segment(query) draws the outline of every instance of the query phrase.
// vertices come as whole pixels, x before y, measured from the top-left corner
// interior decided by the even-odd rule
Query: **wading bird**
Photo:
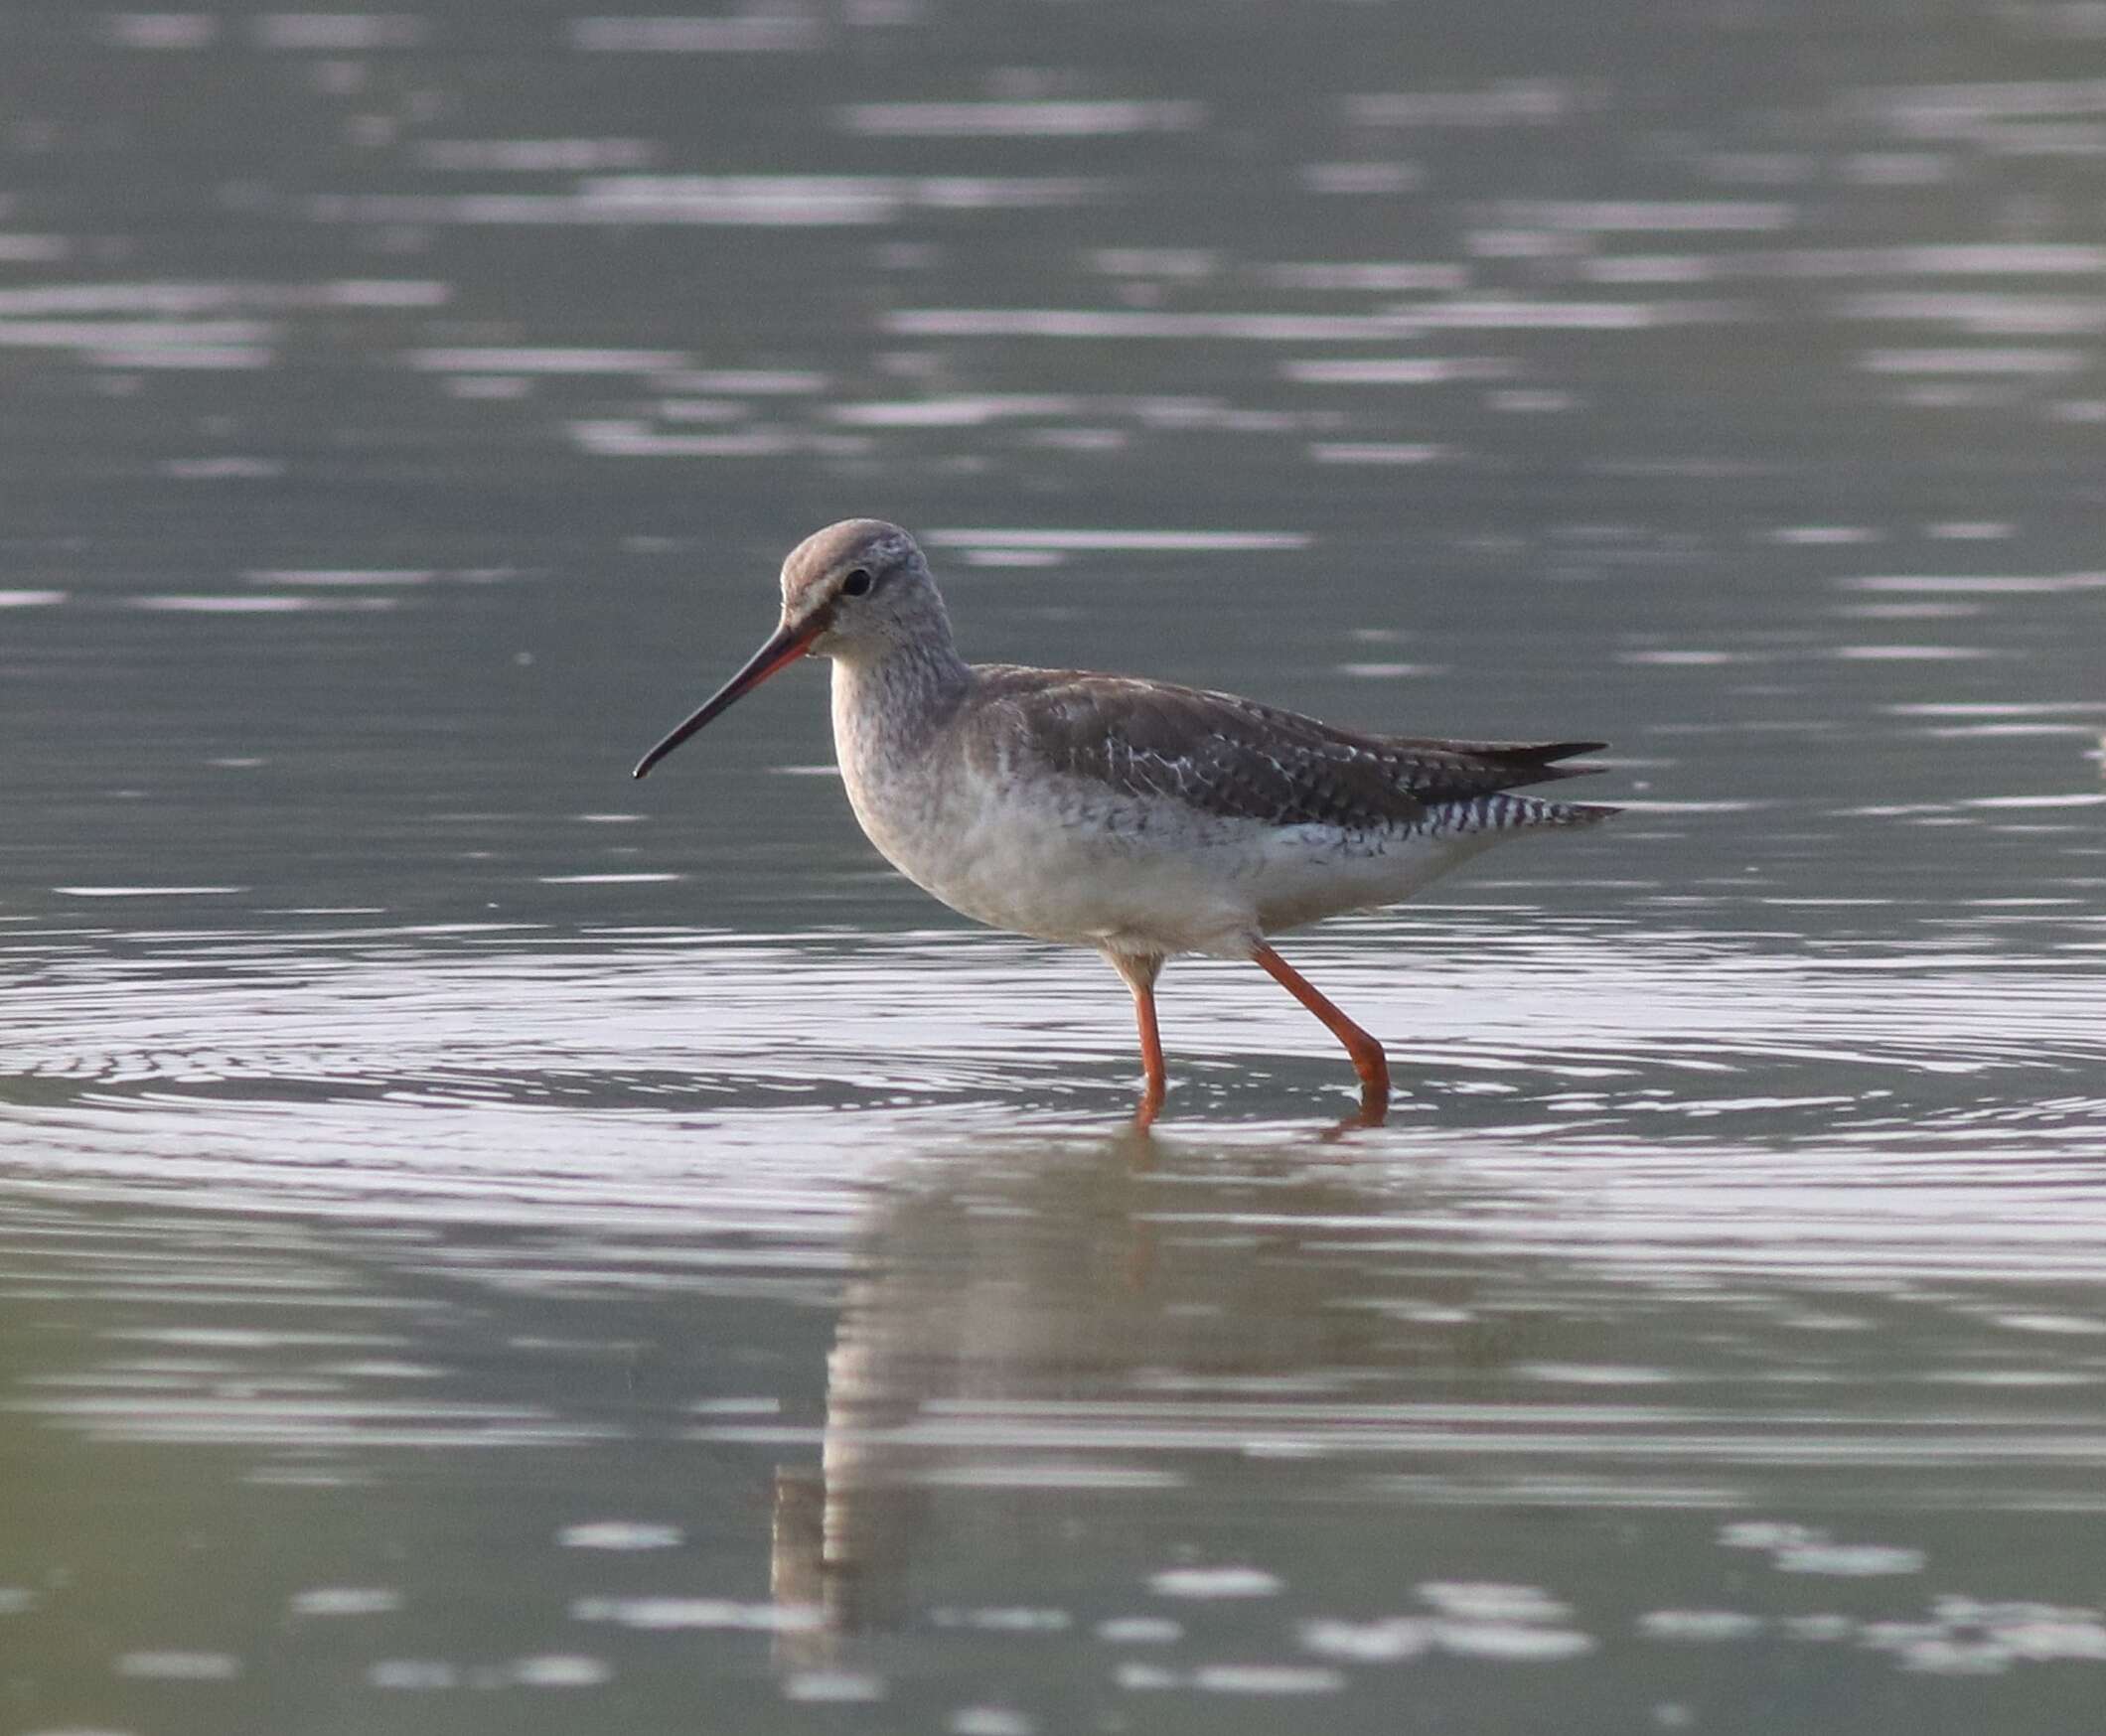
[[[1366,735],[1235,696],[1130,677],[963,661],[926,557],[909,533],[886,521],[849,518],[811,535],[784,560],[780,626],[740,670],[634,768],[638,778],[753,688],[808,652],[832,659],[832,734],[846,793],[866,836],[902,874],[956,911],[1000,930],[1097,948],[1127,982],[1134,1001],[1145,1080],[1136,1119],[1151,1122],[1167,1089],[1153,988],[1167,958],[1188,952],[1255,960],[1330,1030],[1346,1048],[1362,1084],[1362,1121],[1380,1122],[1390,1095],[1384,1049],[1277,953],[1267,937],[1337,914],[1398,903],[1486,846],[1527,831],[1594,823],[1617,809],[1507,794],[1510,790],[1594,770],[1559,763],[1604,744],[1454,741]]]

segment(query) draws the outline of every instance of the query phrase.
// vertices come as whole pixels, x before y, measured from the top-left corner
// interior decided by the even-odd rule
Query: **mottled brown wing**
[[[1095,780],[1127,796],[1174,798],[1207,813],[1279,825],[1318,823],[1353,828],[1412,823],[1433,805],[1583,773],[1592,769],[1552,763],[1602,744],[1462,742],[1364,735],[1238,697],[1137,679],[1075,672],[996,667],[980,669],[986,719],[1020,749],[1054,771]]]

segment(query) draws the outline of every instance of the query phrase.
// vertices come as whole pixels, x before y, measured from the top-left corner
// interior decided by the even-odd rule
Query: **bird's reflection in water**
[[[1402,1275],[1386,1264],[1384,1309],[1354,1306],[1335,1245],[1340,1220],[1394,1211],[1415,1186],[1412,1164],[1372,1161],[1317,1134],[1227,1144],[1133,1130],[1104,1141],[997,1141],[909,1163],[875,1209],[863,1240],[863,1274],[849,1285],[828,1363],[822,1462],[780,1467],[775,1485],[772,1577],[782,1664],[803,1669],[837,1661],[844,1635],[902,1623],[909,1561],[938,1547],[955,1499],[1016,1498],[1019,1491],[1177,1484],[1189,1466],[1191,1409],[1224,1400],[1208,1444],[1237,1449],[1250,1437],[1291,1446],[1295,1431],[1322,1428],[1308,1401],[1359,1386],[1398,1355],[1397,1305],[1453,1313],[1475,1287],[1469,1271]],[[1499,1346],[1472,1339],[1469,1365],[1499,1360]],[[1279,1422],[1254,1420],[1269,1400],[1281,1402]]]

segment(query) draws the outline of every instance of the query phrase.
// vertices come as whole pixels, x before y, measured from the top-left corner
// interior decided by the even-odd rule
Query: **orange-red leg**
[[[1156,1118],[1166,1094],[1166,1071],[1155,1010],[1153,985],[1164,960],[1159,956],[1107,952],[1107,956],[1128,986],[1132,995],[1143,1066],[1143,1092],[1135,1113],[1135,1123],[1144,1128]]]
[[[1390,1086],[1385,1053],[1378,1041],[1357,1025],[1266,943],[1260,942],[1254,951],[1255,960],[1336,1036],[1348,1052],[1362,1085],[1362,1117],[1370,1124],[1380,1124],[1387,1112]]]

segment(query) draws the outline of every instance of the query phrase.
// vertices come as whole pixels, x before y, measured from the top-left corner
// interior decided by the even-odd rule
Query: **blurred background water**
[[[1402,5],[863,0],[636,15],[461,2],[378,13],[10,5],[0,16],[0,1726],[10,1731],[937,1730],[2072,1730],[2093,1725],[2106,1666],[2106,10],[2092,0]],[[1352,1077],[1324,1033],[1247,966],[1173,966],[1162,995],[1174,1092],[1152,1141],[1126,1132],[1136,1071],[1125,992],[1100,962],[970,930],[883,869],[840,800],[818,678],[787,676],[642,789],[627,767],[771,627],[780,554],[819,523],[861,512],[923,532],[974,656],[1147,671],[1400,732],[1607,738],[1616,826],[1502,850],[1413,906],[1296,940],[1288,953],[1388,1044],[1402,1091],[1390,1127],[1330,1137]]]

